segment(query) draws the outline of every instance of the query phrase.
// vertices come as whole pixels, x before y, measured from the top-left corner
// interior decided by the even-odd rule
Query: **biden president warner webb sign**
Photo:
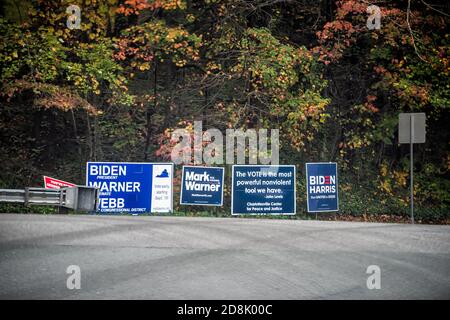
[[[339,210],[338,201],[338,191],[337,168],[337,163],[306,163],[307,194],[307,202],[308,212],[322,212],[337,211]]]
[[[180,201],[181,205],[195,205],[218,206],[222,206],[223,202],[223,192],[224,168],[216,167],[183,166],[182,177],[182,181]]]
[[[87,162],[86,185],[91,187],[95,187],[99,189],[99,206],[98,210],[102,213],[123,213],[138,214],[152,212],[172,212],[172,192],[173,164],[169,163],[146,163],[118,162]]]

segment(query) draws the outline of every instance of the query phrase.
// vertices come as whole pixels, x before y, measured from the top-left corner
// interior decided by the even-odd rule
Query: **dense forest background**
[[[304,162],[338,161],[340,185],[340,215],[373,216],[383,220],[393,216],[405,217],[408,213],[409,146],[397,144],[398,113],[403,112],[427,112],[427,143],[415,146],[415,192],[418,220],[428,222],[450,220],[450,131],[449,32],[450,2],[430,0],[389,1],[337,0],[123,0],[17,1],[2,1],[0,16],[0,165],[0,188],[43,186],[42,176],[46,175],[84,185],[86,161],[170,161],[171,133],[176,128],[192,129],[193,121],[203,121],[203,129],[252,128],[280,129],[280,164],[297,164],[298,215],[306,212]],[[366,10],[371,3],[381,7],[381,28],[370,30],[367,25],[370,14]],[[69,29],[67,8],[74,4],[80,7],[81,29]],[[173,201],[179,210],[177,195]],[[230,201],[225,201],[226,212]]]

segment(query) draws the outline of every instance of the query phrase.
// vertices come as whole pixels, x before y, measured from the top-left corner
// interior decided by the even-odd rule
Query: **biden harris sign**
[[[306,163],[307,194],[307,204],[308,212],[324,212],[337,211],[339,210],[338,201],[338,191],[337,168],[337,163]]]
[[[222,206],[223,202],[223,192],[224,168],[216,167],[183,166],[182,177],[182,181],[180,201],[181,205],[194,205],[217,206]]]
[[[172,187],[173,169],[173,164],[169,163],[139,163],[99,162],[87,162],[86,185],[91,187],[95,187],[99,189],[99,204],[98,211],[105,213],[127,213],[136,214],[150,212],[171,212],[173,207],[172,203],[173,193]]]
[[[232,198],[231,213],[234,215],[246,214],[255,215],[261,214],[282,215],[294,215],[296,212],[296,202],[295,165],[234,165],[232,168]]]

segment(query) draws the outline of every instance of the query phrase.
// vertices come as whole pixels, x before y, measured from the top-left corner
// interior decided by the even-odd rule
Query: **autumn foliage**
[[[193,121],[203,121],[204,130],[214,127],[223,131],[228,128],[280,128],[280,163],[298,164],[299,211],[304,209],[301,190],[305,189],[303,173],[304,163],[312,161],[337,161],[340,169],[342,212],[346,214],[406,214],[408,188],[408,149],[397,142],[397,120],[399,112],[427,112],[427,143],[416,147],[416,187],[418,206],[423,209],[425,221],[437,216],[441,219],[450,208],[450,139],[448,127],[450,100],[449,73],[450,69],[449,4],[444,1],[375,1],[381,12],[380,29],[369,29],[367,22],[370,15],[367,1],[355,0],[300,1],[170,0],[92,0],[28,1],[5,1],[0,19],[1,109],[0,113],[1,163],[0,183],[5,187],[40,184],[40,177],[45,174],[83,184],[85,162],[89,160],[118,161],[153,161],[168,160],[173,143],[170,133],[177,128],[191,128]],[[69,29],[66,24],[69,14],[65,11],[70,4],[80,6],[80,29]]]

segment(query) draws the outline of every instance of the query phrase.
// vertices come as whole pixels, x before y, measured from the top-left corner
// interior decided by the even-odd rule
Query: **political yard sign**
[[[232,198],[231,211],[232,215],[248,214],[253,215],[263,214],[280,215],[295,215],[296,211],[296,202],[295,165],[233,165],[232,170]]]
[[[224,168],[216,167],[183,166],[182,175],[182,182],[180,200],[180,204],[186,205],[223,206],[223,192]]]
[[[45,189],[59,189],[63,187],[72,187],[76,186],[75,184],[61,180],[46,176],[44,176],[44,185]]]
[[[173,168],[173,164],[169,163],[133,163],[103,162],[87,162],[86,185],[91,187],[95,187],[99,189],[99,205],[98,210],[102,213],[127,213],[136,214],[148,212],[171,212],[173,207],[172,202],[173,192],[172,188]]]
[[[337,163],[306,163],[307,194],[307,206],[308,212],[326,212],[337,211],[339,210],[338,201],[338,190],[337,167]]]

